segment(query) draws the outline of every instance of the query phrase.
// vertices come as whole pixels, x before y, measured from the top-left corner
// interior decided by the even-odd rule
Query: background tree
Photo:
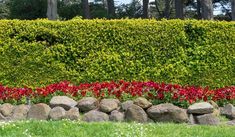
[[[183,19],[184,17],[184,0],[175,0],[175,6],[176,18]]]
[[[82,0],[82,3],[83,15],[84,18],[89,19],[90,17],[90,11],[89,4],[88,0]]]
[[[115,5],[114,0],[107,0],[108,12],[109,19],[110,18],[114,18],[115,16]]]
[[[47,0],[47,18],[50,20],[56,20],[57,18],[57,0]]]
[[[235,21],[235,0],[231,0],[231,8],[232,10],[231,9],[232,20]]]
[[[209,20],[213,19],[213,7],[212,0],[201,0],[202,14],[202,18],[205,19]]]
[[[10,12],[10,18],[13,19],[29,19],[29,20],[33,19],[42,18],[46,18],[47,6],[47,0],[10,0],[9,8]]]
[[[148,18],[148,12],[149,0],[143,0],[143,18]]]
[[[9,4],[9,0],[4,0],[0,1],[0,19],[6,19],[10,17],[10,13],[9,6],[10,2]]]

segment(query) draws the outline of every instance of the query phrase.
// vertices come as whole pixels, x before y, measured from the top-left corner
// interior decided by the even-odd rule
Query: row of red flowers
[[[93,96],[98,98],[111,97],[115,97],[119,99],[122,99],[127,96],[134,97],[142,96],[147,98],[151,100],[155,100],[162,101],[170,100],[178,102],[186,102],[190,104],[202,100],[206,101],[211,100],[218,102],[219,101],[235,101],[235,86],[226,87],[213,90],[211,90],[207,87],[203,88],[204,87],[188,86],[182,86],[177,84],[173,84],[157,83],[152,81],[144,82],[139,82],[135,81],[131,82],[127,82],[123,80],[121,80],[117,82],[112,81],[108,82],[81,83],[80,85],[74,85],[67,81],[64,81],[43,87],[32,89],[27,87],[21,88],[13,88],[5,86],[0,84],[0,100],[4,101],[11,100],[20,100],[26,97],[33,99],[34,98],[41,98],[56,94],[57,93],[62,93],[69,96],[76,97]]]

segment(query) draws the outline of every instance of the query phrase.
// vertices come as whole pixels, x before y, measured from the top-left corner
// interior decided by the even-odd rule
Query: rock
[[[214,110],[212,114],[215,116],[218,116],[216,117],[220,116],[220,109],[218,105],[212,100],[210,100],[209,103],[213,106]]]
[[[152,103],[147,100],[147,99],[142,97],[138,97],[138,98],[134,100],[134,104],[139,106],[144,109],[146,109],[152,106]]]
[[[6,103],[0,106],[0,112],[4,117],[8,117],[11,116],[12,112],[13,112],[14,106],[8,103]]]
[[[189,123],[193,125],[197,124],[196,119],[196,118],[193,114],[189,114]]]
[[[203,114],[205,115],[200,115],[196,116],[196,123],[202,125],[218,125],[220,122],[219,118],[215,116],[212,114]]]
[[[235,120],[231,120],[233,121],[229,121],[228,120],[227,125],[235,126]]]
[[[109,116],[105,113],[95,110],[92,110],[84,114],[83,118],[81,119],[87,122],[93,122],[108,121],[109,120]]]
[[[28,115],[28,119],[43,120],[47,120],[51,109],[48,105],[43,103],[38,103],[40,104],[36,104],[32,106],[31,107],[29,110]]]
[[[0,121],[5,121],[6,119],[0,112]]]
[[[72,108],[66,112],[64,117],[65,119],[74,120],[79,120],[80,116],[79,109],[75,107],[73,108]]]
[[[53,120],[60,120],[64,118],[65,114],[66,113],[64,108],[60,107],[55,107],[51,109],[49,114],[49,118]]]
[[[95,98],[91,97],[87,97],[85,98],[84,98],[78,101],[78,103],[77,107],[78,107],[80,111],[84,112],[88,112],[89,111],[97,108],[98,106],[98,100]]]
[[[227,104],[227,105],[221,108],[221,114],[226,116],[227,118],[231,119],[235,119],[235,107],[231,104]]]
[[[124,119],[124,114],[116,110],[112,111],[110,116],[109,117],[111,121],[113,121],[122,122]]]
[[[188,122],[188,118],[187,114],[185,110],[173,105],[174,104],[167,103],[166,104],[162,104],[153,106],[151,107],[147,110],[147,114],[148,114],[150,118],[157,122],[172,122],[181,123]]]
[[[50,105],[52,108],[58,106],[62,107],[66,110],[70,110],[69,109],[76,106],[77,104],[78,103],[74,100],[66,96],[54,96],[50,101]]]
[[[189,105],[188,112],[188,113],[193,114],[206,114],[213,113],[214,110],[212,105],[206,102],[199,102],[201,103],[196,103],[190,106]]]
[[[132,105],[133,105],[134,102],[132,101],[126,101],[121,104],[121,108],[124,112],[125,111]]]
[[[128,121],[132,121],[141,122],[139,123],[147,122],[148,118],[146,113],[145,112],[142,108],[138,106],[133,104],[132,106],[131,104],[130,108],[129,106],[125,113],[125,119]]]
[[[100,103],[100,109],[99,107],[100,111],[107,113],[111,113],[110,112],[116,109],[118,109],[120,101],[119,103],[119,100],[115,99],[102,99]]]
[[[26,105],[22,105],[24,104],[17,106],[16,106],[13,111],[12,118],[14,120],[25,120],[27,117],[28,112],[30,107]]]

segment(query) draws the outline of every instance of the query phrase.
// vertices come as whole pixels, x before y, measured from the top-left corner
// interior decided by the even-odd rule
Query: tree
[[[171,0],[165,0],[165,4],[164,13],[164,17],[168,19],[170,18],[170,10]]]
[[[108,14],[109,18],[114,18],[115,16],[115,9],[114,0],[107,0],[108,10]]]
[[[56,20],[57,18],[57,0],[47,0],[47,18],[50,20]]]
[[[201,0],[202,14],[202,18],[208,20],[212,20],[213,18],[213,7],[212,0]]]
[[[83,14],[84,18],[89,19],[90,17],[90,11],[89,4],[88,0],[82,0],[82,4]]]
[[[28,19],[28,20],[40,18],[46,18],[47,6],[47,0],[10,0],[9,8],[10,12],[10,18],[15,19]]]
[[[143,18],[148,18],[148,10],[149,0],[143,0]]]
[[[232,20],[235,21],[235,0],[231,0],[231,4],[232,12],[231,10]]]
[[[184,17],[184,1],[182,0],[175,0],[175,6],[176,18],[183,19]]]

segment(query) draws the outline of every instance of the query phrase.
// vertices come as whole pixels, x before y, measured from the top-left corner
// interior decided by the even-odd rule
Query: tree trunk
[[[197,15],[198,19],[201,19],[202,18],[201,11],[201,0],[197,0]]]
[[[109,18],[114,18],[115,16],[115,11],[114,0],[107,0],[108,8],[108,14]]]
[[[184,5],[183,0],[175,0],[175,6],[176,18],[181,19],[185,18],[184,17]]]
[[[164,17],[168,19],[170,18],[170,0],[165,0],[165,6],[164,13]]]
[[[232,20],[235,21],[235,0],[231,0],[232,11],[231,16],[232,14]]]
[[[82,0],[82,5],[83,13],[83,17],[86,19],[90,19],[90,11],[89,4],[88,0]]]
[[[202,18],[208,20],[212,20],[213,18],[213,9],[212,0],[201,0],[202,12]]]
[[[47,9],[47,18],[50,20],[56,20],[57,18],[57,0],[47,0],[48,4]]]
[[[148,10],[149,0],[143,0],[143,18],[148,18]]]

